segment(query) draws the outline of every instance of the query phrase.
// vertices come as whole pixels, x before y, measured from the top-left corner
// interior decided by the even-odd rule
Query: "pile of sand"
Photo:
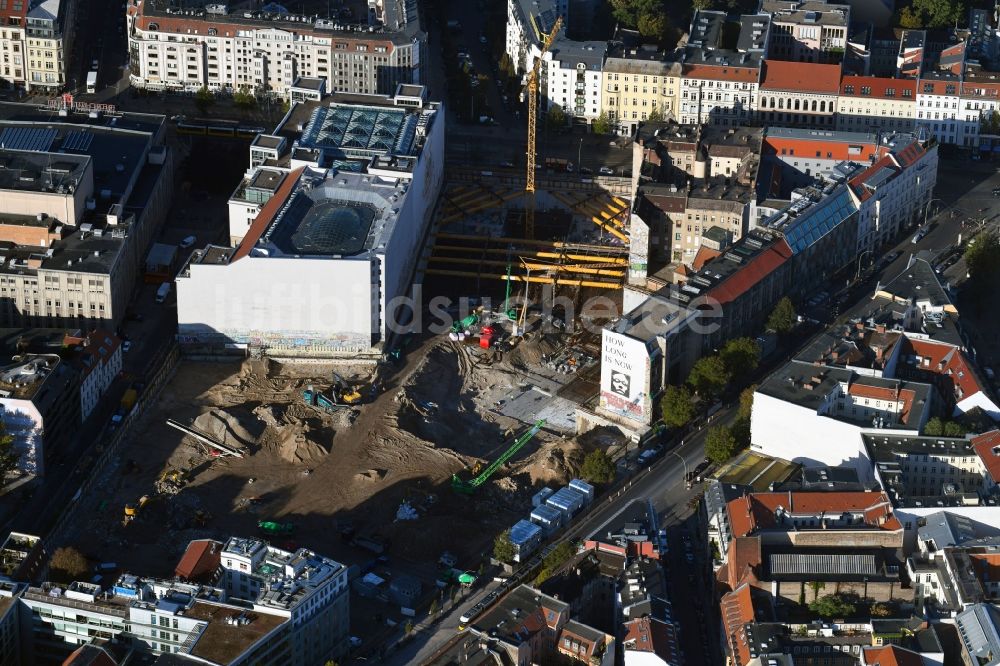
[[[279,456],[286,461],[297,464],[306,463],[317,463],[330,452],[316,441],[308,437],[306,431],[288,429],[282,433],[282,437],[278,440],[276,448]]]
[[[249,448],[256,444],[263,431],[262,424],[247,411],[242,409],[223,410],[219,409],[212,409],[196,417],[193,423],[194,427],[226,445],[235,448]]]

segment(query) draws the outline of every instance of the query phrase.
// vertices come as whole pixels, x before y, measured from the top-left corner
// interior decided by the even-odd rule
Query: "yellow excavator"
[[[151,500],[150,495],[143,495],[136,503],[125,504],[124,513],[122,524],[123,528],[136,519],[139,513]]]
[[[349,405],[354,405],[359,404],[362,400],[362,393],[350,384],[338,373],[334,372],[333,377],[334,386],[332,392],[341,403]]]
[[[186,482],[186,474],[183,470],[179,470],[167,467],[163,472],[159,478],[159,483],[169,483],[179,488],[183,486]]]

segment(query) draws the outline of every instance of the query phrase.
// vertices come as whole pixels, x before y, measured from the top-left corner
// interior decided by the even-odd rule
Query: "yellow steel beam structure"
[[[609,251],[615,253],[623,252],[622,248],[610,247],[596,244],[580,243],[570,243],[562,241],[543,241],[511,237],[475,236],[477,235],[456,234],[450,233],[438,233],[435,238],[440,239],[474,241],[486,241],[505,244],[517,244],[553,247],[584,251],[591,250],[595,252]]]
[[[534,258],[558,258],[563,257],[577,261],[624,266],[628,264],[628,259],[623,257],[591,255],[568,254],[540,251],[530,251],[518,250],[523,254],[529,254]],[[469,253],[483,253],[507,255],[511,251],[507,248],[473,248],[465,246],[441,245],[435,245],[433,250],[454,251]],[[620,254],[625,251],[621,248],[613,248]]]
[[[523,266],[531,270],[566,272],[571,272],[612,277],[624,277],[624,270],[608,270],[605,265],[589,266],[578,264],[568,264],[560,265],[522,261]],[[488,266],[507,266],[508,262],[499,260],[489,260],[476,257],[449,257],[431,256],[428,261],[432,262],[459,264],[470,264]],[[608,264],[608,268],[614,268],[618,264]]]
[[[611,289],[621,289],[621,282],[609,282],[573,279],[563,277],[557,278],[534,276],[529,277],[512,275],[509,280],[514,281],[572,286],[593,287]],[[500,274],[489,274],[466,271],[458,271],[428,268],[424,274],[461,277],[472,277],[504,280],[508,279],[506,273]]]

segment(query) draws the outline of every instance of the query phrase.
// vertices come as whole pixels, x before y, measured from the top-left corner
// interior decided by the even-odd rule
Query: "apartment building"
[[[200,663],[243,665],[270,663],[322,663],[346,655],[348,642],[347,621],[348,596],[345,566],[304,549],[291,552],[270,548],[256,540],[230,539],[224,551],[218,585],[165,581],[128,574],[121,575],[109,587],[82,581],[64,585],[15,586],[0,588],[3,611],[13,613],[15,626],[21,624],[4,656],[19,652],[26,663],[60,664],[79,647],[100,639],[151,660],[164,655],[182,655]],[[262,585],[230,584],[232,572],[225,568],[227,556],[248,568],[242,582],[258,577]],[[250,559],[243,558],[245,542],[253,542]],[[4,625],[0,623],[0,640],[6,644]]]
[[[786,200],[792,190],[809,185],[817,177],[829,178],[834,176],[843,177],[837,167],[844,163],[869,164],[875,160],[878,152],[878,135],[874,133],[833,131],[799,128],[767,127],[763,141],[762,172],[769,180],[767,195]]]
[[[273,547],[259,539],[230,537],[220,554],[221,576],[217,584],[231,597],[252,600],[259,606],[271,609],[287,617],[287,621],[294,629],[290,638],[290,654],[292,663],[321,663],[347,653],[349,635],[347,567],[335,561],[302,548],[292,552]]]
[[[505,51],[513,64],[517,72],[526,72],[540,56],[544,38],[550,34],[558,18],[563,18],[563,32],[567,28],[569,5],[568,0],[507,0],[507,21],[505,33]]]
[[[545,110],[557,105],[563,110],[568,122],[581,122],[589,124],[602,112],[602,66],[607,50],[607,43],[594,41],[582,42],[560,39],[550,49],[546,56],[544,64],[546,75],[542,90]]]
[[[844,75],[840,82],[840,89],[836,110],[836,130],[841,131],[867,132],[882,131],[911,132],[915,130],[917,103],[916,95],[917,81],[913,79],[904,79],[869,76],[858,76]]]
[[[251,225],[265,204],[278,192],[281,185],[288,176],[288,170],[275,167],[252,166],[249,174],[244,177],[228,201],[229,219],[230,243],[234,247],[240,243],[249,230]]]
[[[43,0],[39,2],[32,2],[26,18],[24,50],[27,62],[25,88],[30,91],[38,91],[52,93],[57,92],[66,85],[69,54],[72,52],[72,39],[75,14],[77,3],[70,0]]]
[[[68,56],[72,49],[75,3],[68,0],[44,0],[36,3],[25,0],[4,5],[0,10],[0,79],[6,86],[16,86],[29,91],[56,92],[67,84],[66,72]]]
[[[665,60],[657,50],[626,46],[621,44],[611,44],[601,72],[601,109],[606,113],[616,132],[626,136],[634,136],[640,124],[656,114],[663,120],[676,119],[679,112],[679,93],[681,85],[682,65],[677,61]]]
[[[74,346],[78,350],[73,362],[80,377],[80,415],[82,420],[86,420],[98,403],[105,392],[119,375],[122,369],[122,340],[108,330],[94,329],[83,337],[65,336],[65,345]]]
[[[40,476],[45,474],[46,465],[66,447],[80,425],[80,409],[79,378],[76,372],[56,354],[22,356],[0,368],[0,413],[8,434],[13,437],[13,449],[19,457],[17,468],[24,473]]]
[[[33,326],[59,325],[87,329],[99,326],[114,327],[124,318],[126,305],[141,271],[141,261],[166,212],[171,191],[173,163],[163,145],[164,117],[145,114],[88,115],[63,108],[63,113],[22,104],[1,104],[0,109],[0,159],[4,166],[0,174],[0,238],[11,243],[0,255],[0,323]]]
[[[723,39],[727,17],[724,12],[697,10],[692,18],[689,39],[681,57],[683,77],[680,82],[679,121],[683,124],[716,124],[724,126],[740,126],[753,118],[760,78],[760,67],[767,42],[766,17],[743,22],[737,43],[728,48]]]
[[[848,29],[851,19],[851,6],[846,4],[835,4],[822,0],[761,0],[760,11],[771,16],[772,31],[768,59],[808,63],[841,63],[847,44]]]
[[[266,11],[230,11],[227,5],[215,4],[196,9],[180,9],[165,0],[149,0],[127,3],[127,20],[131,85],[154,90],[244,90],[287,98],[295,81],[301,77],[322,78],[328,91],[375,94],[393,92],[399,83],[420,83],[426,47],[426,34],[420,29],[415,0],[371,3],[367,17],[361,20],[322,18]]]
[[[1000,73],[985,70],[970,65],[966,67],[961,86],[960,115],[963,126],[962,145],[977,148],[981,151],[988,152],[1000,142]]]
[[[777,60],[768,60],[763,63],[761,81],[757,98],[757,117],[767,126],[803,126],[813,128],[834,128],[836,124],[836,111],[840,86],[841,70],[839,64],[794,63]]]
[[[975,132],[967,132],[963,114],[959,111],[962,86],[961,76],[948,71],[930,71],[923,74],[917,83],[917,128],[942,143],[966,145],[965,138],[975,136]]]
[[[875,252],[897,237],[902,230],[922,222],[927,207],[930,203],[936,183],[938,160],[936,142],[920,142],[914,134],[903,133],[883,136],[879,148],[880,158],[862,171],[850,177],[848,185],[858,211],[858,227],[857,250],[860,262],[867,254]]]

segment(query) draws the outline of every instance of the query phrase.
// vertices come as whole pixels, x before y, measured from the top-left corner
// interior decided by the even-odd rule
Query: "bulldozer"
[[[151,500],[150,495],[143,495],[138,501],[137,503],[125,505],[122,523],[123,528],[136,519],[139,513]]]

